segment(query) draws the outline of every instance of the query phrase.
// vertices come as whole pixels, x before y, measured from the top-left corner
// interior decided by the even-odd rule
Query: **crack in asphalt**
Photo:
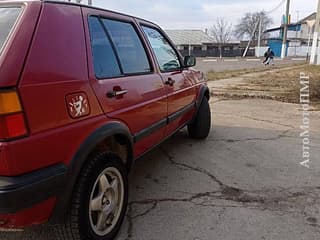
[[[181,163],[174,161],[174,157],[172,156],[165,150],[161,147],[160,148],[160,149],[162,152],[167,158],[169,162],[173,165],[175,165],[179,167],[183,167],[206,175],[219,185],[221,187],[227,186],[224,183],[217,178],[210,172],[204,169],[199,167],[191,166],[185,163]]]
[[[273,141],[278,140],[282,138],[286,138],[290,136],[285,135],[291,130],[286,130],[284,131],[278,135],[274,137],[266,138],[252,138],[234,139],[218,139],[208,138],[207,141],[217,142],[221,141],[222,142],[233,143],[237,142],[254,141]]]
[[[241,118],[244,118],[260,122],[264,122],[280,126],[287,127],[291,129],[296,129],[296,127],[291,125],[281,123],[270,120],[262,119],[257,118],[245,115],[241,115],[235,114],[237,115],[230,113],[216,112],[215,114],[225,115],[234,116]]]
[[[130,240],[132,238],[133,224],[133,220],[137,218],[142,217],[146,215],[156,208],[156,207],[158,203],[157,201],[151,201],[143,203],[134,202],[134,201],[128,204],[127,218],[128,222],[127,236],[126,240]],[[132,214],[132,209],[134,204],[144,204],[142,205],[148,204],[152,204],[150,208],[149,208],[143,212],[139,214],[133,215]]]
[[[241,117],[249,119],[256,121],[269,123],[281,126],[288,127],[292,129],[293,129],[297,128],[291,125],[281,123],[270,120],[262,119],[257,118],[245,115],[240,115]]]
[[[214,193],[218,191],[214,191],[212,192],[208,192],[200,193],[190,196],[192,197],[180,198],[170,198],[152,199],[148,199],[136,201],[131,201],[128,205],[127,217],[128,221],[127,237],[126,240],[130,240],[132,238],[133,224],[133,220],[139,217],[141,217],[145,216],[155,209],[159,203],[164,202],[191,202],[196,199],[198,199],[204,197],[209,197]],[[132,215],[132,211],[133,205],[150,205],[152,206],[140,214]]]
[[[303,210],[298,210],[299,206],[296,206],[301,198],[309,197],[314,204],[319,199],[320,193],[320,187],[306,187],[298,189],[296,188],[282,188],[281,190],[269,189],[252,191],[244,190],[225,184],[210,172],[208,170],[198,167],[175,161],[173,156],[172,156],[162,147],[159,148],[167,158],[170,163],[178,168],[183,170],[187,169],[205,175],[219,186],[218,190],[204,192],[193,194],[189,197],[175,198],[154,198],[132,201],[128,205],[127,218],[128,224],[126,240],[132,239],[133,233],[133,220],[147,215],[157,208],[159,203],[166,202],[186,202],[191,203],[197,206],[208,207],[220,207],[224,209],[229,208],[239,208],[243,207],[252,209],[267,210],[284,214],[288,214],[302,211],[303,214],[310,219],[313,219]],[[133,209],[134,205],[151,205],[141,213],[133,215]],[[228,200],[238,204],[227,204],[223,205],[210,202],[215,199],[218,200]],[[311,223],[310,226],[318,227],[318,224]],[[288,130],[279,135],[285,134]],[[197,201],[202,200],[202,202],[194,202]]]

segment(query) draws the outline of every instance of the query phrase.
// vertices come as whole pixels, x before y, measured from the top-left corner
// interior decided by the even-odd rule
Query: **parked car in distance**
[[[209,101],[209,91],[202,73],[193,68],[196,60],[191,56],[181,57],[169,38],[157,25],[142,19],[93,7],[65,2],[32,0],[28,1],[0,1],[0,8],[0,229],[18,229],[47,222],[59,224],[60,239],[91,239],[108,240],[113,239],[119,230],[125,215],[128,199],[128,173],[133,162],[182,128],[187,126],[190,137],[202,140],[208,136],[211,124]]]

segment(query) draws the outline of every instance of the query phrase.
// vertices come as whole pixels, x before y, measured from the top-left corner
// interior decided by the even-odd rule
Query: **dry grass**
[[[268,67],[264,67],[264,66],[256,68],[246,69],[235,70],[219,71],[211,71],[207,73],[207,79],[208,81],[212,81],[230,78],[239,77],[246,74],[253,73],[264,72],[269,71],[273,69],[282,69],[291,66],[302,65],[298,63],[299,64],[291,65],[281,65],[273,66],[272,68]]]
[[[304,64],[303,65],[299,64],[299,65],[274,68],[267,68],[262,71],[258,69],[248,70],[231,71],[218,73],[210,73],[212,78],[214,74],[214,80],[236,77],[240,77],[241,83],[233,85],[232,84],[226,85],[227,87],[222,89],[220,93],[216,93],[221,97],[242,99],[243,98],[259,98],[272,99],[285,102],[294,103],[300,103],[300,90],[302,86],[300,83],[300,74],[303,73],[311,78],[309,84],[311,105],[314,106],[314,110],[320,110],[320,66],[315,66]]]
[[[310,96],[311,102],[315,105],[320,105],[320,66],[302,65],[303,66],[295,67],[290,69],[282,70],[277,70],[270,73],[264,73],[258,76],[252,77],[248,77],[245,79],[249,82],[248,86],[254,86],[258,89],[264,91],[270,91],[280,100],[287,102],[295,103],[299,103],[300,99],[300,88],[302,87],[300,83],[300,73],[304,73],[310,77]]]

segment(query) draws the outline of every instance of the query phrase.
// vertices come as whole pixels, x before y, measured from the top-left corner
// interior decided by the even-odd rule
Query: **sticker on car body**
[[[78,93],[70,94],[66,96],[66,100],[68,111],[69,114],[71,118],[78,118],[86,116],[90,114],[90,108],[88,99],[87,95],[83,92]]]

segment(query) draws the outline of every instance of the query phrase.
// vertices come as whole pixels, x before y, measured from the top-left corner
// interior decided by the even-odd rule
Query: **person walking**
[[[274,53],[271,48],[267,48],[269,49],[264,53],[265,60],[262,62],[266,65],[264,66],[269,65],[271,64],[274,65]]]
[[[269,47],[268,50],[264,53],[265,61],[264,59],[263,64],[267,65],[266,64],[267,60],[268,62],[268,57],[270,49]]]

